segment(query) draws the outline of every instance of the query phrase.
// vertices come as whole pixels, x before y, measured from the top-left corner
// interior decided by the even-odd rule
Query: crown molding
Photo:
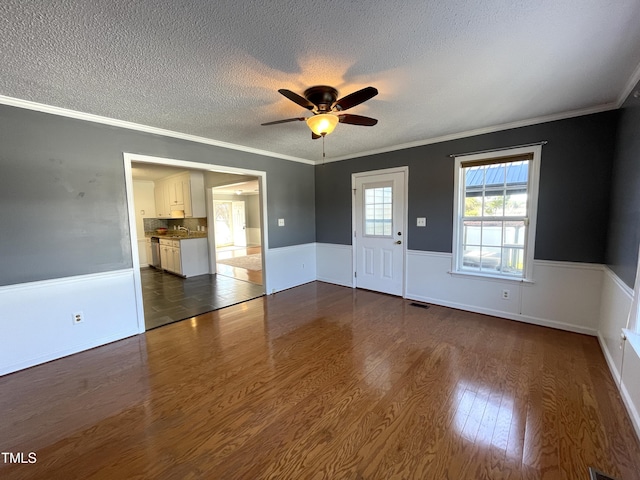
[[[622,106],[640,80],[640,63],[629,79],[623,90],[618,98],[617,103],[618,108]]]
[[[418,141],[381,148],[344,156],[328,158],[324,161],[326,163],[373,155],[438,143],[485,134],[543,123],[566,119],[570,118],[618,109],[617,103],[609,103],[603,105],[545,116],[488,127],[451,134]],[[315,162],[319,164],[322,162]]]
[[[578,110],[545,116],[483,128],[465,131],[447,135],[375,149],[348,155],[327,158],[323,160],[312,160],[291,156],[202,137],[115,119],[11,97],[0,95],[0,104],[81,120],[107,125],[209,145],[259,155],[311,165],[317,165],[384,153],[454,140],[516,128],[565,119],[612,110],[619,108],[640,78],[640,65],[631,77],[623,93],[616,102]]]
[[[87,113],[6,96],[0,95],[0,104],[36,111],[49,114],[81,120],[112,126],[158,135],[235,150],[253,154],[265,156],[312,165],[316,165],[315,161],[254,148],[220,141],[207,138],[144,125],[135,123]]]

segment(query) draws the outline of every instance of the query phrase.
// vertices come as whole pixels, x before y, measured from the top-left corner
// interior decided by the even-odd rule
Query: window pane
[[[500,270],[501,262],[501,249],[498,247],[482,247],[481,264],[481,270],[486,271],[493,271]]]
[[[499,221],[483,221],[482,224],[482,246],[502,246],[503,228],[503,222]]]
[[[366,220],[365,223],[365,234],[368,235],[374,235],[375,230],[374,221],[372,220]]]
[[[365,204],[370,204],[374,203],[374,190],[372,189],[365,189]]]
[[[527,207],[527,193],[518,193],[516,194],[510,194],[506,196],[505,207],[505,216],[525,216]]]
[[[503,216],[504,212],[504,202],[505,198],[504,195],[495,195],[491,196],[484,196],[484,216]]]
[[[505,246],[518,246],[523,247],[525,242],[526,234],[526,229],[524,221],[509,221],[505,222],[504,235],[503,241]]]
[[[462,243],[465,245],[475,245],[480,246],[481,242],[481,236],[482,232],[481,223],[483,222],[475,221],[463,221],[463,232]]]
[[[485,166],[485,186],[503,186],[505,183],[505,170],[506,164],[496,164],[492,165]]]
[[[487,247],[465,246],[463,252],[463,266],[465,270],[486,271],[489,273],[495,273],[500,269],[501,261],[501,249],[498,247]]]
[[[465,246],[463,252],[463,259],[462,263],[465,269],[475,270],[479,270],[480,265],[481,253],[480,247],[474,246]]]
[[[477,195],[469,196],[469,192],[465,198],[465,208],[464,217],[473,217],[481,215],[482,201],[482,197]]]
[[[506,248],[503,248],[502,257],[503,257],[502,264],[502,272],[508,274],[513,275],[517,275],[521,276],[523,272],[524,266],[524,249],[517,247],[510,247]]]
[[[365,222],[365,235],[369,235],[392,236],[392,186],[384,186],[386,187],[365,188],[365,193],[364,198],[365,202],[364,206]]]

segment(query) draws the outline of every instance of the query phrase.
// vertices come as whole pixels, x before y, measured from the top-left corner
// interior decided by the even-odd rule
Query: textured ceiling
[[[327,159],[348,157],[506,125],[524,124],[543,118],[555,118],[616,107],[638,79],[640,55],[640,0],[399,0],[359,1],[299,0],[279,1],[113,0],[109,2],[6,0],[0,3],[0,95],[140,124],[312,161],[321,160],[322,141],[312,139],[303,121],[263,127],[263,122],[305,115],[309,113],[276,92],[281,87],[301,93],[310,85],[327,84],[336,87],[342,96],[369,85],[377,87],[380,95],[348,112],[378,118],[378,126],[366,127],[340,124],[326,140]]]

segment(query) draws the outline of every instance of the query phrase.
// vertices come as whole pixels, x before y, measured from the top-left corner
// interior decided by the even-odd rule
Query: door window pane
[[[364,207],[365,229],[365,235],[384,236],[392,236],[392,186],[385,186],[383,187],[365,188],[364,193]]]

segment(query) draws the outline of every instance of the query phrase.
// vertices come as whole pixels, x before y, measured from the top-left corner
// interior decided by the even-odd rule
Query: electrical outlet
[[[74,324],[79,324],[84,322],[84,317],[83,312],[77,312],[72,314],[72,319]]]
[[[417,217],[417,221],[416,226],[419,227],[426,227],[426,217]]]
[[[503,289],[502,292],[502,299],[507,300],[511,299],[510,298],[510,290],[506,289]]]
[[[285,226],[285,222],[284,218],[279,218],[278,221],[278,226]]]

